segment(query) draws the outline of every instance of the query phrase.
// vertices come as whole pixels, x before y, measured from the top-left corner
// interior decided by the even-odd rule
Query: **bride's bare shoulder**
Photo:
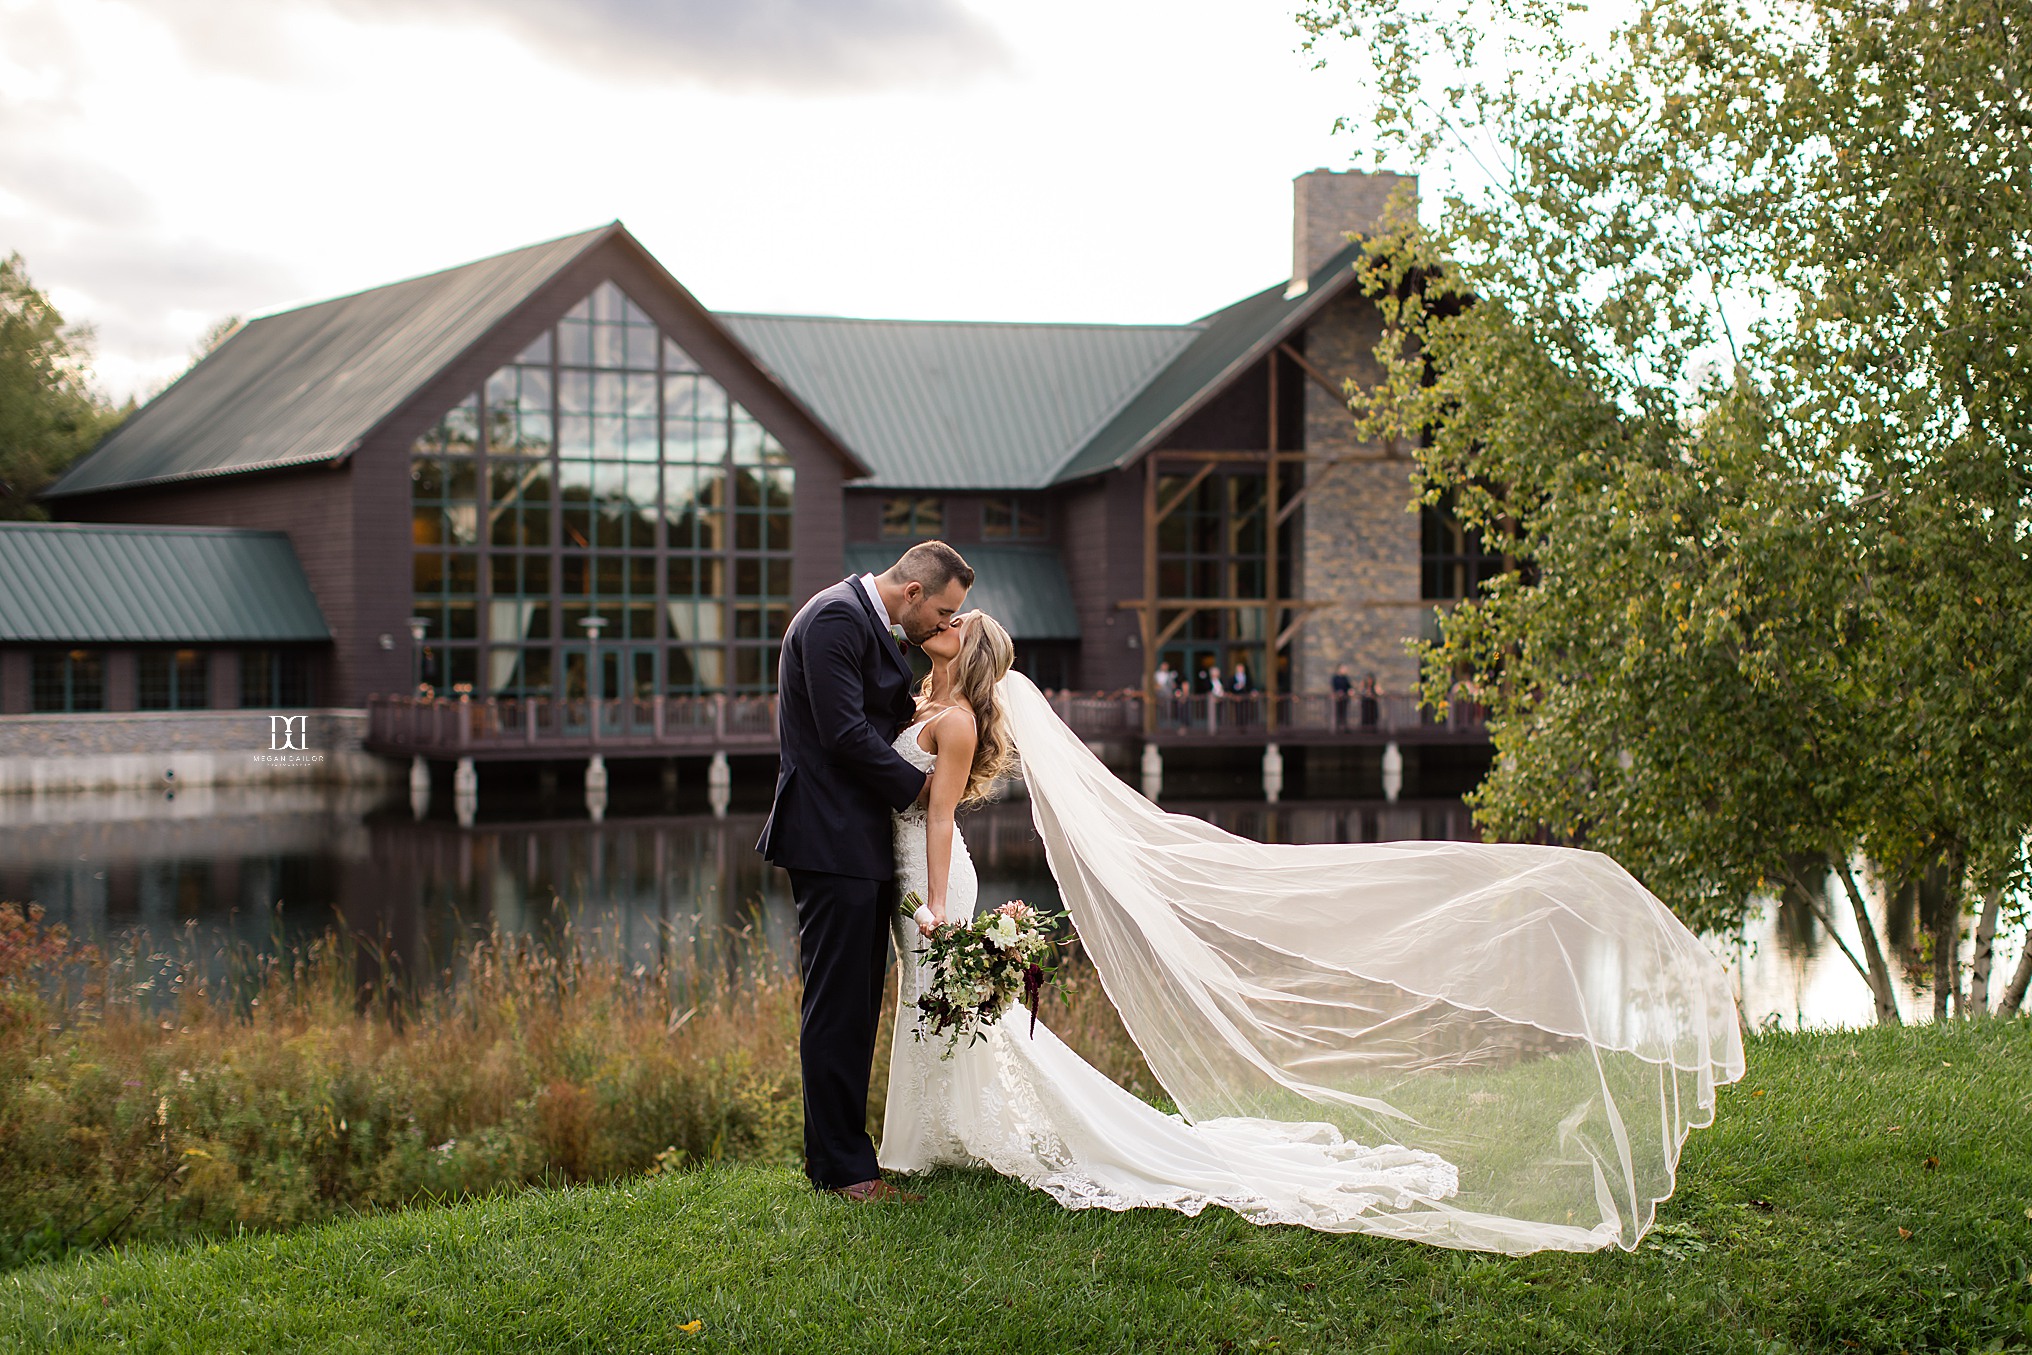
[[[941,712],[928,723],[926,731],[931,741],[931,751],[949,750],[969,752],[978,739],[976,717],[970,706],[961,702]]]

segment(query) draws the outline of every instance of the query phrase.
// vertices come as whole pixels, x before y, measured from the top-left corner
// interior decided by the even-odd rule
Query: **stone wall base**
[[[363,750],[367,716],[362,710],[330,709],[293,712],[237,711],[137,712],[0,716],[0,794],[36,794],[73,791],[160,790],[189,786],[384,785],[400,783],[407,771],[403,765]],[[271,714],[293,722],[282,726]]]

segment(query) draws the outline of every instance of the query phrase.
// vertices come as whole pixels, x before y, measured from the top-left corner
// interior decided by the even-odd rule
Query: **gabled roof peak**
[[[573,257],[614,234],[629,235],[625,227],[618,219],[603,225],[573,232],[530,244],[516,247],[464,263],[446,266],[385,283],[365,287],[318,300],[295,303],[257,314],[246,321],[247,325],[321,307],[348,303],[369,295],[416,284],[430,283],[467,270],[501,262],[522,254],[566,248]]]
[[[1355,282],[1355,262],[1363,253],[1363,242],[1355,239],[1341,248],[1315,271],[1302,289],[1282,282],[1195,322],[1196,338],[1129,399],[1106,425],[1100,427],[1056,469],[1055,483],[1122,468],[1138,459],[1239,375],[1270,352]]]
[[[370,432],[536,291],[589,250],[627,232],[618,222],[421,276],[263,316],[241,327],[161,394],[144,406],[44,492],[47,498],[344,460]]]

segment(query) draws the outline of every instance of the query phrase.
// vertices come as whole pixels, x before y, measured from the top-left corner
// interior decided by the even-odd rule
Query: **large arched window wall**
[[[415,614],[429,622],[420,676],[437,691],[506,696],[584,696],[597,681],[603,697],[772,691],[777,649],[791,611],[792,469],[783,447],[611,281],[600,287],[416,441],[412,457]],[[605,620],[596,645],[581,622],[594,615]]]

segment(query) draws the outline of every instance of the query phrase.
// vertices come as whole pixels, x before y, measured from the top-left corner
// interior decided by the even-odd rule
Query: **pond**
[[[190,943],[215,952],[226,942],[273,950],[336,927],[364,938],[358,956],[367,973],[392,954],[410,972],[431,972],[479,930],[551,933],[567,920],[598,944],[641,957],[788,965],[795,952],[795,917],[786,877],[754,855],[765,806],[738,800],[721,816],[687,796],[619,793],[599,824],[566,797],[495,795],[473,828],[458,827],[447,804],[413,818],[406,794],[199,787],[178,792],[0,798],[0,900],[34,901],[78,937],[104,941],[139,928],[161,943],[189,929]],[[1755,1025],[1859,1025],[1871,1020],[1870,995],[1807,909],[1787,901],[1766,906],[1741,938],[1713,944],[1738,974],[1746,1013]],[[1468,811],[1458,799],[1421,802],[1190,800],[1166,805],[1257,840],[1305,843],[1472,838]],[[988,805],[962,820],[989,905],[1019,897],[1051,909],[1059,900],[1024,800]],[[1914,963],[1900,1004],[1909,1018],[1931,1009]]]

